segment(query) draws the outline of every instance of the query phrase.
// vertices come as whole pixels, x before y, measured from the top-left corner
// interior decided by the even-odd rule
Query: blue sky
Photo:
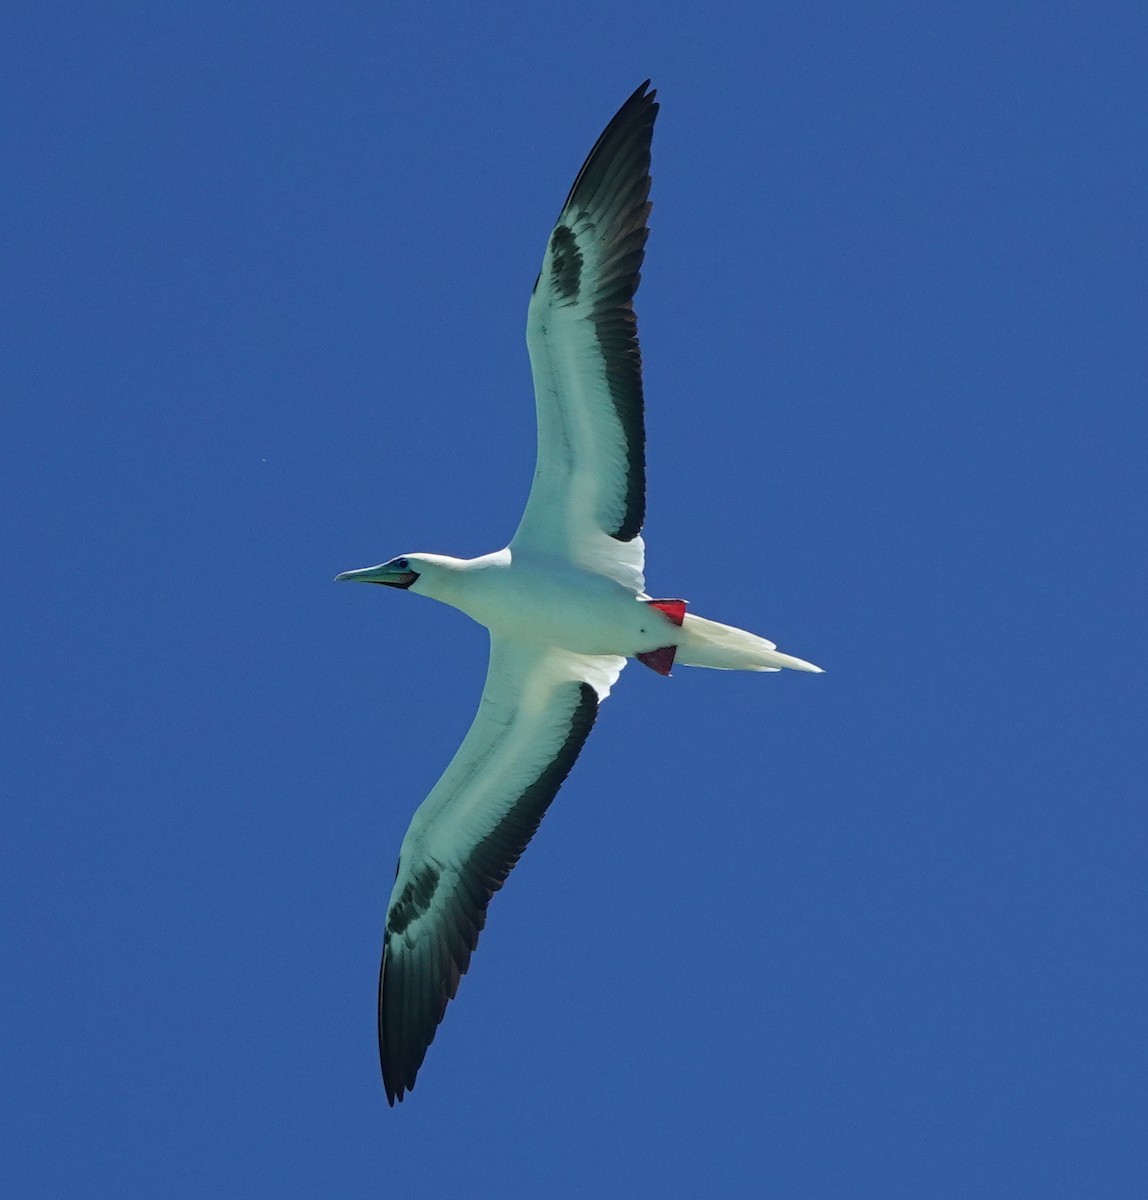
[[[1145,1192],[1144,444],[1145,14],[1136,3],[847,3],[555,5],[231,3],[38,5],[13,18],[5,38],[5,224],[0,486],[4,493],[4,979],[6,1195],[214,1197],[1141,1197]],[[626,670],[574,772],[505,890],[410,1100],[388,1110],[377,1071],[373,1003],[383,913],[401,833],[469,725],[485,669],[485,634],[454,611],[403,594],[332,586],[333,574],[418,548],[473,555],[505,544],[527,493],[535,442],[523,320],[547,234],[576,168],[617,105],[648,75],[659,89],[651,241],[638,302],[649,414],[649,586],[825,666],[823,677]]]

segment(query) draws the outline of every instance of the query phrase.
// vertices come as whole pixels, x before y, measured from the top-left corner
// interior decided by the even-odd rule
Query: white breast
[[[604,576],[559,559],[520,553],[502,557],[479,569],[468,571],[452,603],[494,633],[541,645],[555,646],[582,654],[628,655],[668,643],[663,618],[638,600],[634,590]]]

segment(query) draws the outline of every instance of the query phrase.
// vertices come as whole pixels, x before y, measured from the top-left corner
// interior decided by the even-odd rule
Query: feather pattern
[[[576,759],[594,723],[598,706],[623,668],[624,657],[584,656],[553,648],[533,648],[509,639],[492,638],[488,675],[475,721],[447,770],[415,814],[402,846],[386,920],[378,1006],[380,1059],[388,1099],[392,1104],[411,1088],[449,1001],[454,997],[484,924],[488,903],[515,865]]]
[[[633,303],[648,234],[651,139],[658,106],[647,81],[629,98],[603,132],[577,176],[549,240],[528,311],[527,337],[535,388],[538,429],[537,464],[529,500],[510,548],[560,556],[599,571],[639,591],[643,586],[644,547],[639,535],[645,518],[645,437],[641,361]]]

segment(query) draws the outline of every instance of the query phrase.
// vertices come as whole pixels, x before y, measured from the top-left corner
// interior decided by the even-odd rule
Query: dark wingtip
[[[385,947],[380,966],[378,990],[378,1046],[381,1072],[388,1105],[392,1108],[403,1099],[404,1089],[401,1079],[395,1078],[399,1074],[390,1061],[384,1036],[384,1012],[382,1000],[386,963]]]
[[[648,78],[624,102],[602,132],[585,160],[568,193],[562,211],[566,211],[588,172],[598,157],[600,150],[613,140],[621,129],[633,125],[646,124],[650,129],[645,139],[647,156],[654,122],[660,106],[656,101],[657,89],[647,91],[651,82]],[[648,157],[645,165],[648,172]]]

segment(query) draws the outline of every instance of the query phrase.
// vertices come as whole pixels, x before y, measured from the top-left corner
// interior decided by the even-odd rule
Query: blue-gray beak
[[[358,581],[379,584],[404,589],[409,588],[419,577],[418,572],[408,569],[396,569],[392,564],[382,564],[377,566],[345,572],[336,576],[334,581]]]

